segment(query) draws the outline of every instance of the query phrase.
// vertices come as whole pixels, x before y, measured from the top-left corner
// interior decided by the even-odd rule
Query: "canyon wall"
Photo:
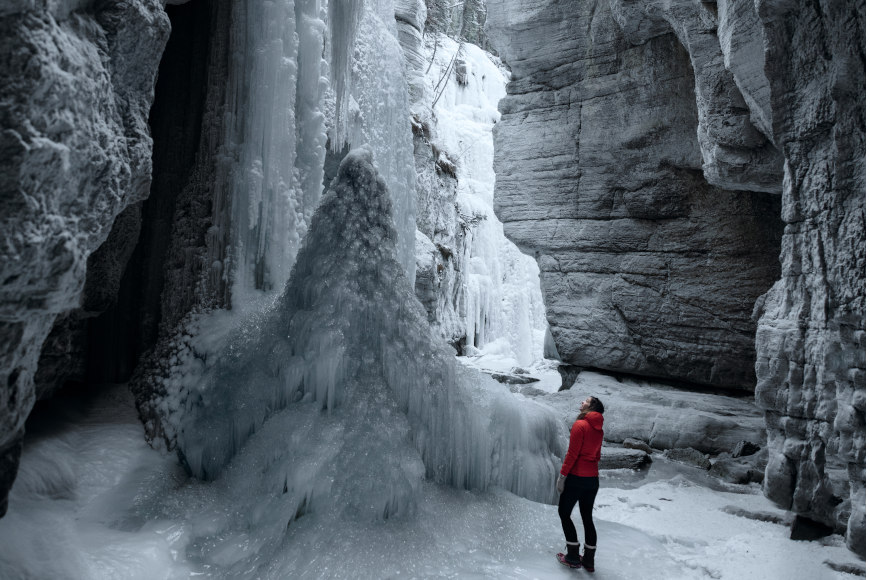
[[[508,235],[539,262],[553,337],[562,359],[570,364],[755,392],[766,415],[770,453],[764,492],[779,504],[846,533],[851,548],[863,552],[865,527],[864,16],[860,5],[819,2],[801,7],[780,0],[658,1],[489,0],[487,34],[481,33],[483,3],[462,3],[462,36],[493,43],[514,73],[496,130],[496,207]],[[10,2],[0,9],[3,82],[0,86],[0,220],[0,515],[16,470],[25,420],[37,397],[48,396],[63,382],[128,381],[142,353],[160,341],[137,382],[141,404],[160,394],[151,377],[172,374],[173,354],[190,351],[183,321],[192,314],[256,300],[281,290],[324,186],[345,150],[326,143],[373,140],[377,159],[393,191],[411,192],[416,160],[418,259],[418,294],[445,337],[462,346],[461,278],[479,220],[460,213],[455,164],[441,153],[424,110],[436,107],[423,81],[430,56],[423,42],[424,2],[380,3],[361,25],[366,37],[356,44],[351,28],[359,5],[347,3],[348,14],[327,13],[318,3],[192,2],[172,8],[174,34],[160,69],[157,100],[151,109],[157,69],[170,27],[158,0],[127,0],[110,3],[69,2]],[[399,198],[403,267],[411,267],[414,195]],[[396,36],[407,60],[409,99],[401,78]],[[351,70],[343,60],[357,46],[361,65]],[[469,83],[466,62],[456,70],[456,84]]]
[[[782,276],[759,303],[756,370],[758,377],[756,401],[765,412],[770,458],[766,471],[765,494],[777,503],[841,531],[846,528],[849,548],[865,553],[866,405],[865,91],[864,10],[855,3],[827,2],[797,5],[791,2],[763,1],[758,4],[758,28],[764,40],[765,69],[770,84],[771,124],[775,142],[785,155],[782,219],[786,223],[781,252]],[[741,7],[725,3],[726,12],[745,14]],[[734,35],[749,35],[736,25]]]
[[[0,513],[5,513],[7,492],[15,475],[25,420],[36,399],[34,377],[41,348],[57,316],[79,307],[88,259],[109,234],[119,213],[147,197],[151,176],[151,141],[147,123],[158,64],[169,33],[169,23],[158,0],[128,0],[91,6],[89,2],[7,2],[0,10],[0,75],[0,115],[3,130],[0,139],[0,221],[0,414]],[[108,275],[106,285],[117,284],[117,280]]]
[[[555,0],[490,0],[488,34],[514,72],[496,131],[496,208],[509,237],[539,261],[552,336],[565,363],[741,390],[756,389],[757,401],[766,410],[771,457],[764,491],[782,505],[849,534],[850,547],[864,551],[864,138],[863,13],[859,7],[821,3],[796,8],[787,2],[720,2],[633,0],[562,2]]]
[[[754,388],[754,324],[751,319],[754,302],[776,279],[781,231],[779,197],[768,193],[780,176],[781,156],[751,121],[751,112],[724,66],[715,36],[715,11],[694,2],[669,4],[667,13],[635,3],[562,2],[490,2],[490,36],[514,72],[496,131],[496,208],[509,237],[539,260],[551,331],[563,361],[574,365],[681,380],[698,384],[747,390]],[[687,24],[674,33],[671,22],[686,17]]]

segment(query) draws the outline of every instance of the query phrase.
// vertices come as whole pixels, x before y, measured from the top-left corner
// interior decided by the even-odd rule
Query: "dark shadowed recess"
[[[204,0],[166,8],[173,29],[159,67],[154,100],[149,119],[153,143],[152,182],[149,199],[129,207],[119,215],[107,240],[89,259],[82,308],[59,318],[43,348],[39,368],[40,399],[48,398],[61,387],[66,395],[91,393],[98,384],[129,381],[142,353],[156,342],[161,321],[161,296],[164,286],[164,274],[178,198],[190,177],[199,149],[206,92],[214,3]]]
[[[200,2],[165,6],[172,25],[172,32],[159,68],[155,97],[149,119],[153,141],[153,168],[151,192],[142,209],[142,229],[138,242],[122,279],[116,306],[92,321],[88,329],[87,383],[122,382],[129,379],[142,352],[156,343],[161,316],[161,296],[164,284],[164,266],[170,242],[177,197],[186,185],[195,162],[200,139],[208,65],[211,2]]]

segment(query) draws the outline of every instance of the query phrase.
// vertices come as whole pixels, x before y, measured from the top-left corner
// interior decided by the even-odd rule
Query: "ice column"
[[[416,172],[414,164],[408,92],[404,71],[405,65],[402,50],[397,37],[394,6],[391,0],[358,0],[364,4],[360,14],[353,51],[346,142],[351,148],[366,144],[371,148],[376,168],[385,180],[392,199],[395,224],[398,234],[399,261],[403,266],[409,286],[413,286],[415,275],[415,256]]]
[[[318,208],[286,289],[272,311],[257,316],[235,334],[228,347],[214,359],[200,381],[184,394],[186,407],[177,445],[192,472],[203,478],[216,478],[253,435],[276,419],[282,424],[264,428],[278,431],[282,440],[314,445],[299,434],[302,424],[333,422],[337,432],[316,429],[331,440],[315,443],[342,450],[348,444],[347,431],[372,429],[358,422],[359,416],[376,426],[377,435],[351,438],[357,456],[366,458],[359,469],[371,483],[366,498],[343,497],[339,500],[368,513],[361,501],[383,514],[410,511],[416,490],[414,461],[395,457],[418,457],[430,478],[461,487],[479,489],[498,484],[523,496],[542,501],[553,501],[553,483],[560,454],[560,425],[552,412],[531,402],[520,401],[492,380],[457,364],[450,350],[432,338],[424,310],[406,281],[404,268],[398,261],[398,234],[392,222],[392,204],[385,181],[376,174],[371,150],[352,151],[342,163],[338,177]],[[317,412],[300,423],[280,420],[282,409],[299,409],[309,405]],[[335,485],[360,475],[334,468],[327,455],[321,468],[335,474]],[[292,461],[285,466],[288,474],[295,472]]]
[[[293,3],[288,1],[260,2],[252,0],[238,6],[234,12],[234,22],[243,29],[244,44],[234,50],[229,92],[234,146],[230,153],[236,156],[230,184],[232,203],[232,245],[230,270],[234,276],[232,293],[234,305],[244,301],[252,290],[269,290],[282,285],[287,276],[298,243],[297,232],[302,221],[298,182],[294,169],[296,154],[296,89],[298,41]]]

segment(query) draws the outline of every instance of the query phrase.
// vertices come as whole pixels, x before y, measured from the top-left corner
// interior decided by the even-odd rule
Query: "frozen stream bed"
[[[86,404],[56,400],[43,409],[28,426],[28,438],[7,516],[0,520],[0,578],[90,579],[222,577],[222,570],[197,566],[190,541],[191,526],[205,526],[183,514],[196,513],[197,503],[213,493],[212,485],[189,480],[178,466],[174,455],[155,451],[144,442],[131,397],[124,386],[114,386]],[[553,556],[564,545],[555,507],[526,500],[499,489],[477,494],[425,482],[416,515],[377,523],[336,522],[313,515],[301,515],[290,527],[278,556],[250,576],[264,578],[566,578],[586,576],[585,571],[563,569]],[[856,578],[851,574],[832,569],[826,561],[863,568],[864,564],[846,550],[839,535],[822,542],[791,542],[787,526],[730,514],[732,505],[748,512],[785,516],[753,487],[742,487],[742,493],[715,490],[674,470],[653,470],[647,478],[609,472],[603,478],[595,513],[600,537],[595,579],[764,578]],[[158,498],[178,498],[177,515],[156,516],[147,509]]]

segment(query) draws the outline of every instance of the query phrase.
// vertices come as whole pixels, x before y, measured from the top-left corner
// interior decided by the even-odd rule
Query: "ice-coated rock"
[[[412,103],[423,95],[423,73],[428,59],[424,54],[423,35],[427,14],[425,0],[398,0],[395,4],[395,18],[399,42],[403,52],[405,63],[405,75],[408,85],[409,97]]]
[[[169,24],[159,0],[126,0],[121,2],[99,3],[89,10],[78,10],[78,2],[5,3],[0,12],[0,78],[2,132],[0,136],[0,237],[0,345],[0,457],[6,474],[14,474],[21,430],[35,399],[34,380],[40,348],[57,316],[78,306],[88,258],[107,237],[117,215],[129,205],[147,196],[151,175],[151,143],[147,123],[159,58],[169,33]],[[7,486],[0,483],[0,497],[6,498]]]
[[[425,311],[406,282],[404,267],[398,262],[397,239],[386,182],[375,171],[370,150],[350,150],[317,210],[285,291],[269,310],[253,313],[217,351],[197,350],[189,363],[201,366],[198,373],[179,365],[174,389],[156,404],[190,471],[229,491],[230,502],[216,507],[223,515],[191,531],[193,544],[203,546],[197,557],[224,570],[246,570],[270,557],[294,532],[297,518],[313,512],[324,518],[364,522],[406,517],[415,512],[424,474],[438,482],[470,489],[498,486],[538,501],[555,502],[554,480],[562,451],[557,418],[547,407],[518,400],[500,385],[457,363],[452,351],[431,333]],[[223,550],[226,537],[241,537],[256,550]],[[199,347],[208,344],[208,334],[199,333]]]
[[[653,453],[653,449],[648,445],[644,442],[640,440],[632,438],[628,438],[623,441],[623,447],[630,449],[634,449],[641,450],[647,453]]]
[[[731,483],[741,484],[756,483],[762,483],[764,478],[764,473],[767,457],[767,453],[757,453],[747,457],[734,458],[724,454],[713,461],[710,470],[710,474]]]
[[[786,224],[781,253],[781,278],[760,303],[756,343],[757,403],[765,411],[770,459],[766,469],[765,493],[780,505],[847,534],[848,546],[863,554],[865,549],[866,405],[865,91],[864,78],[864,11],[856,2],[823,2],[818,5],[763,0],[756,5],[763,29],[764,65],[770,85],[773,136],[786,158],[782,216]]]
[[[676,448],[674,449],[666,449],[663,454],[665,458],[674,461],[709,471],[712,465],[710,461],[704,454],[693,448]]]
[[[662,7],[656,3],[591,1],[560,3],[538,0],[495,0],[489,3],[490,37],[513,71],[507,97],[501,102],[502,119],[496,127],[496,210],[510,239],[536,258],[541,268],[548,318],[559,354],[566,364],[678,379],[695,383],[751,390],[755,384],[753,302],[775,282],[781,226],[777,196],[715,187],[705,177],[730,188],[770,191],[778,178],[767,174],[772,163],[766,137],[753,127],[747,108],[725,65],[715,32],[715,20],[706,4],[688,2]]]

